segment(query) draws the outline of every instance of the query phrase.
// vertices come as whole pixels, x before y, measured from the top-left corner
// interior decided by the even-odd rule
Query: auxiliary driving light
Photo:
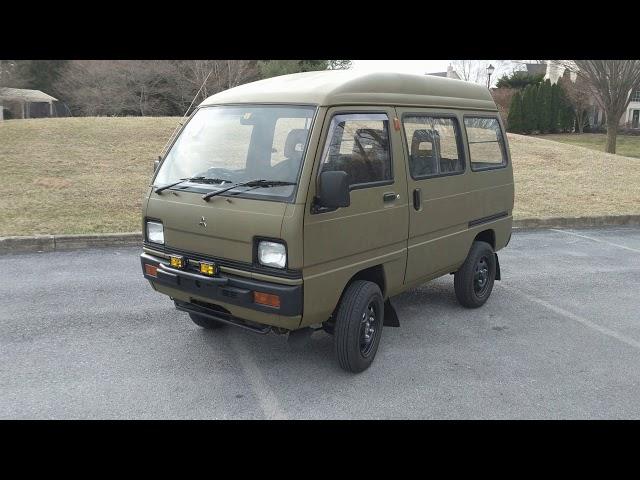
[[[205,262],[200,262],[200,273],[210,276],[212,276],[215,274],[216,268],[214,264]]]
[[[184,257],[180,256],[176,256],[172,255],[170,258],[170,263],[171,267],[176,268],[182,269],[185,265]]]
[[[280,307],[280,299],[278,295],[270,294],[267,293],[254,291],[254,303],[268,306],[278,308]]]

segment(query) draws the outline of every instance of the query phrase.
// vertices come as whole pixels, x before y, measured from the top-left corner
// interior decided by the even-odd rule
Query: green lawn
[[[537,137],[583,147],[595,150],[604,151],[606,136],[605,134],[589,133],[581,134],[558,134],[538,135]],[[618,135],[617,140],[616,154],[629,157],[640,158],[640,136],[624,135]]]

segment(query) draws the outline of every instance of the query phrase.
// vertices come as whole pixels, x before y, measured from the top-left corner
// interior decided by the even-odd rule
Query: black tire
[[[496,265],[495,254],[490,244],[482,241],[477,241],[473,243],[465,262],[454,275],[454,284],[456,297],[461,305],[468,308],[477,308],[481,306],[486,302],[490,295],[494,284],[496,273]]]
[[[384,302],[379,286],[372,282],[359,280],[354,282],[348,287],[343,296],[337,311],[334,332],[334,349],[339,364],[344,370],[355,373],[361,372],[368,368],[374,360],[380,340],[384,321]]]
[[[225,325],[224,323],[207,317],[192,313],[188,313],[191,319],[196,325],[205,329],[218,329],[224,327]]]

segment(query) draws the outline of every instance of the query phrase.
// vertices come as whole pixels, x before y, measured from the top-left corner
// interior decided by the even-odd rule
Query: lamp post
[[[490,64],[487,68],[488,79],[487,84],[487,88],[491,87],[490,86],[491,76],[494,72],[495,70],[494,66]]]

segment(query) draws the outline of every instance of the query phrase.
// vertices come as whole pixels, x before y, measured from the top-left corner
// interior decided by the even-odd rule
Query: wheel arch
[[[359,280],[363,280],[370,281],[377,284],[382,292],[383,298],[385,298],[386,292],[386,278],[384,270],[383,265],[380,264],[361,270],[352,276],[345,286],[342,293],[349,287],[352,282]]]
[[[386,292],[387,284],[383,264],[368,267],[357,272],[347,281],[340,295],[337,303],[334,308],[332,316],[335,316],[335,312],[341,303],[345,293],[352,283],[359,280],[369,281],[378,285],[382,293],[383,299],[386,298]]]
[[[495,251],[496,241],[496,232],[492,229],[486,229],[476,234],[473,241],[483,241],[491,245],[491,246]]]

